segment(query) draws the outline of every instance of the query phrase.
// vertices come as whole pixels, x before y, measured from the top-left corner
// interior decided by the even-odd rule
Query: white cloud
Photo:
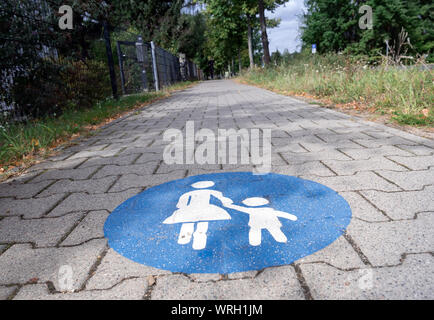
[[[266,12],[266,16],[270,18],[280,18],[282,23],[276,28],[268,28],[267,32],[270,44],[270,52],[274,52],[277,48],[281,53],[285,49],[289,49],[289,52],[299,51],[301,47],[301,41],[299,35],[300,31],[299,29],[301,21],[300,22],[300,17],[303,13],[305,9],[304,4],[304,0],[291,0],[284,5],[278,7],[273,13],[268,11]]]

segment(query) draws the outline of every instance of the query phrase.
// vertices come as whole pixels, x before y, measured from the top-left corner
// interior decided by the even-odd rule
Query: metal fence
[[[141,37],[138,37],[137,41],[117,41],[117,51],[119,60],[120,80],[123,95],[146,91],[159,90],[164,87],[169,86],[179,81],[194,80],[203,80],[203,73],[193,62],[189,60],[182,54],[178,57],[163,49],[157,46],[152,42],[143,42]]]

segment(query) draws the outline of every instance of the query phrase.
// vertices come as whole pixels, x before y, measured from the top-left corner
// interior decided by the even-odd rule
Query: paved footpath
[[[0,299],[311,299],[434,299],[434,142],[405,132],[256,88],[229,81],[206,81],[113,122],[92,136],[63,151],[58,155],[32,167],[23,175],[0,185]],[[251,167],[243,165],[165,165],[162,160],[165,144],[161,134],[168,128],[184,129],[187,120],[194,120],[197,128],[272,128],[272,172],[300,177],[321,183],[339,192],[352,207],[353,217],[346,233],[326,248],[289,265],[233,274],[176,274],[135,263],[121,256],[108,247],[103,231],[103,225],[110,212],[127,199],[147,188],[172,180],[209,172],[250,171]],[[66,279],[72,279],[73,292],[60,293]]]

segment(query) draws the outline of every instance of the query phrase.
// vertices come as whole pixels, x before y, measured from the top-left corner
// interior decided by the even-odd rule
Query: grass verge
[[[280,65],[264,69],[256,69],[243,73],[240,78],[242,82],[271,90],[282,94],[305,97],[319,101],[323,104],[331,105],[344,110],[353,110],[386,116],[402,125],[406,125],[430,128],[434,128],[434,79],[432,70],[422,70],[418,67],[403,69],[393,67],[377,66],[373,67],[367,64],[363,59],[334,54],[322,56],[318,55],[305,57],[301,54],[299,58],[283,62]]]
[[[166,88],[159,92],[150,92],[124,96],[117,100],[110,98],[98,103],[91,108],[80,110],[69,109],[64,111],[59,117],[38,119],[24,123],[11,124],[4,127],[0,127],[0,174],[2,179],[6,178],[26,168],[32,164],[55,153],[55,148],[71,144],[72,140],[80,136],[92,134],[93,131],[131,111],[139,109],[148,104],[168,96],[173,92],[187,88],[195,84],[195,82],[182,82]]]

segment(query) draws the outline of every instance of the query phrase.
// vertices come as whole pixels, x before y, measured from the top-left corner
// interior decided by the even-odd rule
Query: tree
[[[274,11],[278,6],[284,4],[289,0],[258,0],[257,5],[258,3],[259,21],[260,19],[261,35],[262,43],[264,54],[264,64],[267,65],[270,63],[270,59],[269,44],[267,32],[267,20],[265,17],[265,10]]]
[[[412,48],[408,53],[432,53],[434,46],[434,25],[433,20],[434,4],[428,0],[368,0],[362,1],[332,0],[305,0],[307,11],[303,18],[304,24],[302,38],[304,47],[308,47],[312,44],[317,44],[317,48],[320,53],[343,51],[373,55],[378,55],[379,52],[384,52],[386,48],[385,40],[391,45],[399,43],[400,32],[404,29],[408,34]],[[360,16],[358,10],[363,5],[369,5],[373,10],[373,28],[365,30],[359,28],[358,23]]]

